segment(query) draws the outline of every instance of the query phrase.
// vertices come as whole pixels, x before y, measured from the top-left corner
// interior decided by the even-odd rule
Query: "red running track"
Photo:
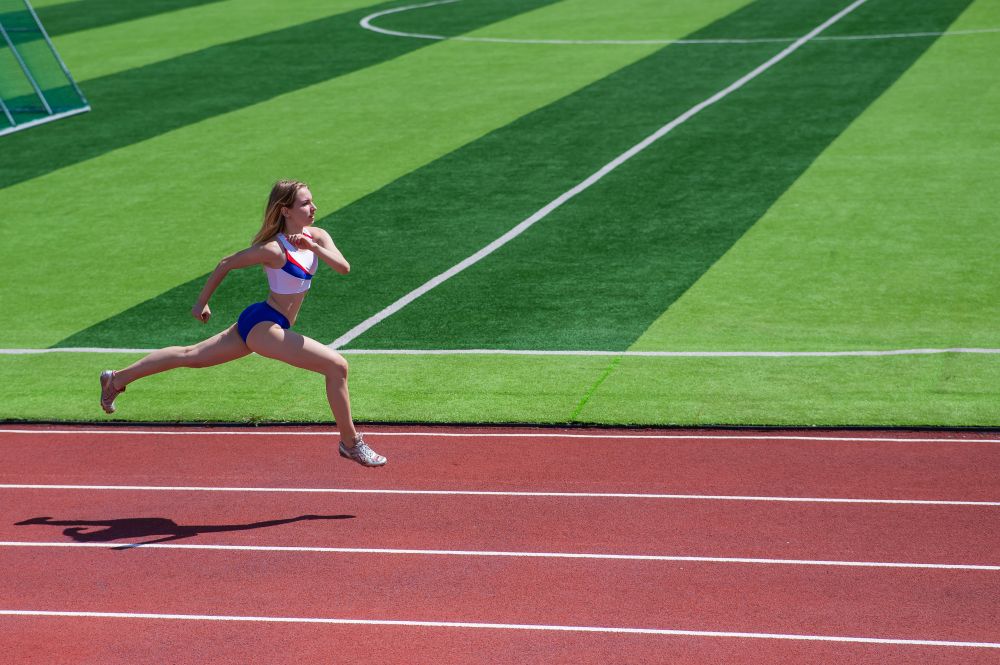
[[[1000,663],[1000,479],[1000,437],[986,433],[761,432],[757,433],[515,430],[379,429],[366,438],[392,461],[385,469],[365,470],[336,458],[332,438],[311,430],[77,430],[0,431],[0,554],[5,574],[0,582],[0,633],[14,662],[61,663],[189,662],[568,663]],[[427,491],[505,492],[485,495],[410,493]]]

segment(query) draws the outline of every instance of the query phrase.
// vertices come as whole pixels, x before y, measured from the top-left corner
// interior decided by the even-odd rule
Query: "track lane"
[[[0,565],[15,573],[0,585],[0,598],[31,600],[34,609],[123,611],[122,604],[163,613],[163,603],[199,613],[217,603],[218,614],[309,616],[307,610],[412,611],[435,620],[468,613],[465,620],[482,621],[484,611],[502,622],[556,624],[559,617],[608,626],[644,618],[636,626],[707,629],[729,623],[756,632],[797,633],[870,628],[887,637],[998,642],[989,618],[1000,612],[996,572],[850,568],[701,562],[595,561],[330,553],[0,547]],[[376,431],[368,439],[393,457],[390,467],[374,472],[337,461],[328,442],[297,427],[272,436],[172,431],[162,434],[0,435],[1,482],[169,485],[535,490],[839,496],[991,501],[997,499],[996,443],[786,440],[765,432],[760,438],[634,439],[635,432],[570,431],[604,438],[566,438],[551,430],[480,430],[488,439],[450,429],[418,435]],[[730,502],[726,501],[356,494],[0,490],[0,541],[72,542],[60,525],[14,523],[45,515],[59,521],[163,517],[183,527],[235,527],[194,533],[174,543],[553,551],[994,564],[998,507]],[[554,634],[521,631],[363,626],[243,625],[179,621],[1,616],[15,649],[35,654],[41,639],[53,644],[52,654],[72,653],[82,642],[101,663],[129,662],[123,654],[144,654],[144,642],[210,655],[216,639],[226,655],[246,645],[247,653],[274,653],[276,643],[308,660],[324,647],[352,662],[466,662],[487,659],[491,662],[686,662],[775,662],[986,663],[997,654],[980,649],[819,643],[714,637]],[[304,520],[240,529],[266,520],[287,520],[307,514],[354,515],[340,520]],[[884,438],[886,433],[826,432],[837,438]],[[115,542],[144,542],[164,536],[149,530]],[[137,638],[127,646],[117,640],[123,630]],[[965,435],[934,433],[933,438],[989,438]],[[360,576],[343,582],[347,570]]]
[[[475,661],[497,665],[633,665],[649,663],[683,663],[687,665],[716,665],[721,662],[751,665],[815,665],[819,663],[878,663],[882,665],[983,665],[995,663],[995,654],[981,650],[927,647],[684,637],[666,638],[643,635],[560,634],[517,631],[459,630],[372,626],[213,623],[209,622],[3,617],[0,624],[6,628],[5,643],[12,653],[30,653],[35,661],[47,665],[77,665],[82,662],[121,665],[160,661],[168,651],[176,662],[223,663],[261,663],[262,654],[277,654],[271,662],[306,663],[320,661],[349,662],[358,665],[384,665],[388,663],[434,663],[438,665],[466,665]]]
[[[470,496],[258,493],[0,490],[0,541],[74,542],[64,531],[76,527],[92,532],[114,527],[113,542],[149,542],[181,532],[186,536],[175,543],[332,547],[589,553],[994,565],[1000,565],[995,544],[1000,541],[1000,508],[866,504],[815,504],[672,500]],[[304,515],[351,518],[301,520]],[[52,518],[41,523],[17,525],[41,517]]]
[[[763,432],[758,439],[743,431],[736,439],[641,439],[638,432],[568,431],[605,438],[562,438],[560,430],[487,430],[456,437],[441,436],[453,432],[427,429],[427,435],[397,434],[387,429],[374,430],[368,437],[373,446],[391,458],[388,466],[375,472],[340,461],[335,452],[336,436],[290,428],[266,433],[252,429],[234,434],[178,430],[157,434],[133,434],[116,428],[106,432],[33,435],[0,433],[0,450],[9,462],[0,469],[0,484],[38,484],[391,488],[476,490],[485,486],[500,490],[790,496],[1000,501],[1000,482],[993,470],[1000,467],[1000,443],[972,443],[979,437],[968,435],[953,443],[907,442],[901,432],[899,441],[837,441],[776,439]],[[848,432],[849,437],[862,439],[886,433]],[[837,436],[835,432],[810,432],[802,436]],[[533,437],[495,436],[504,432]]]
[[[8,599],[6,609],[274,617],[296,617],[688,630],[996,643],[995,617],[1000,610],[1000,576],[995,573],[857,569],[821,570],[813,568],[661,563],[478,559],[460,560],[416,556],[372,557],[346,554],[331,557],[307,554],[258,556],[231,552],[205,554],[189,551],[136,549],[125,552],[56,550],[41,558],[17,549],[0,552],[0,564],[9,572],[0,583],[1,596]]]

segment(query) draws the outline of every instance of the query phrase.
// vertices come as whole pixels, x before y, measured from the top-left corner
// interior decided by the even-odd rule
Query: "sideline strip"
[[[1000,348],[953,347],[949,348],[930,348],[908,349],[827,351],[616,351],[594,350],[528,350],[506,349],[432,349],[424,350],[402,349],[339,349],[340,354],[349,355],[447,356],[460,355],[515,356],[571,356],[586,357],[597,356],[620,357],[750,357],[768,358],[773,357],[871,357],[915,355],[954,354],[1000,354]],[[10,348],[0,349],[0,355],[31,355],[61,353],[108,353],[117,354],[150,353],[156,349],[84,347],[57,347],[53,348]]]
[[[805,35],[733,83],[688,110],[621,154],[584,180],[552,201],[494,241],[444,272],[433,278],[346,332],[331,343],[330,347],[335,349],[344,346],[412,302],[457,274],[474,265],[514,239],[577,195],[588,189],[607,175],[671,131],[699,113],[737,91],[785,59],[822,32],[865,3],[868,0],[856,0]]]
[[[571,45],[700,45],[742,44],[787,43],[795,41],[795,38],[744,38],[720,39],[604,39],[596,40],[562,39],[498,38],[462,36],[449,36],[398,31],[382,28],[371,24],[375,19],[392,14],[428,7],[458,2],[460,0],[438,0],[438,1],[383,10],[364,17],[358,24],[365,29],[389,36],[443,41],[447,40],[484,43]],[[923,32],[858,35],[817,36],[815,41],[847,41],[925,38],[1000,33],[1000,27],[938,32]]]
[[[991,444],[1000,443],[1000,439],[982,438],[911,438],[889,437],[846,437],[795,435],[773,435],[763,432],[758,435],[636,434],[579,434],[554,431],[550,432],[514,433],[476,432],[393,431],[371,432],[365,434],[373,438],[392,437],[418,437],[474,439],[495,438],[593,439],[598,440],[684,440],[729,441],[785,441],[875,443],[928,443]],[[259,431],[250,429],[238,430],[176,430],[172,429],[154,430],[134,430],[117,425],[104,429],[78,429],[64,430],[42,429],[0,429],[0,434],[61,435],[100,435],[104,436],[121,435],[150,436],[270,436],[293,437],[331,437],[330,431],[298,431],[274,430]]]
[[[357,494],[405,495],[416,496],[476,496],[489,497],[617,499],[719,501],[771,502],[786,503],[877,504],[892,505],[996,507],[1000,507],[1000,501],[927,500],[817,497],[741,496],[737,495],[702,495],[638,493],[583,492],[507,491],[469,490],[421,490],[365,488],[303,488],[247,487],[166,486],[110,485],[7,484],[0,484],[0,490],[64,490],[109,491],[225,492],[270,493]]]
[[[112,542],[106,543],[47,542],[0,541],[0,547],[146,549],[234,551],[297,553],[369,554],[434,556],[531,558],[671,562],[718,563],[812,566],[886,568],[984,571],[994,572],[1000,571],[1000,565],[949,564],[821,560],[805,560],[758,558],[615,554],[455,550],[441,550],[283,546],[267,546],[143,543]]]
[[[173,620],[321,624],[477,629],[628,634],[642,634],[649,635],[814,641],[916,646],[954,647],[1000,649],[1000,643],[858,637],[846,636],[681,630],[669,629],[517,624],[365,619],[206,615],[138,613],[19,610],[0,610],[0,616],[22,616],[76,618],[105,618]]]

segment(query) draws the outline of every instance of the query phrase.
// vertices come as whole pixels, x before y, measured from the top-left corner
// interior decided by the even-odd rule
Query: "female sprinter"
[[[108,413],[115,412],[115,398],[137,379],[178,367],[208,367],[234,360],[252,352],[325,375],[328,400],[341,436],[339,455],[367,466],[382,466],[387,459],[376,453],[365,443],[353,424],[347,382],[348,364],[342,356],[323,344],[290,330],[321,259],[339,274],[348,274],[350,266],[327,232],[312,225],[317,210],[308,187],[299,181],[278,181],[271,190],[262,226],[249,248],[222,259],[208,279],[192,310],[193,317],[206,323],[212,314],[207,302],[229,271],[261,264],[268,279],[270,292],[266,301],[250,305],[228,329],[193,346],[164,348],[153,352],[130,366],[118,371],[106,370],[100,376],[102,408]]]

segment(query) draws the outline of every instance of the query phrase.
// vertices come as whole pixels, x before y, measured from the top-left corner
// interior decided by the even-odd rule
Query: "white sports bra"
[[[318,267],[318,258],[313,251],[306,249],[298,249],[291,244],[283,233],[278,233],[277,239],[285,254],[285,263],[281,268],[277,269],[264,266],[271,291],[278,294],[297,294],[307,291],[311,285],[311,280]],[[303,233],[308,237],[313,238],[307,233]]]

